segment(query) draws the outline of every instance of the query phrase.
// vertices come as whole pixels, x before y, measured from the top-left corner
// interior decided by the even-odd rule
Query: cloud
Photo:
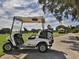
[[[42,15],[43,13],[39,6],[37,3],[38,0],[0,0],[0,15],[1,17],[0,17],[0,27],[2,28],[2,27],[11,27],[12,19],[10,19],[10,18],[8,19],[8,18],[6,18],[6,17],[13,17],[13,16],[27,16],[28,17],[28,16],[38,16],[38,15]],[[5,17],[5,16],[7,16]],[[34,25],[32,24],[32,25]],[[10,20],[9,20],[10,19]],[[11,20],[11,21],[10,21]],[[37,27],[37,26],[36,27]]]
[[[1,28],[4,27],[11,27],[12,20],[13,19],[9,17],[18,16],[28,16],[26,17],[35,16],[44,16],[46,20],[47,23],[45,25],[45,29],[48,24],[49,24],[54,28],[59,25],[59,24],[55,17],[50,13],[48,12],[45,16],[41,8],[41,5],[38,4],[38,0],[0,0],[0,15],[1,17],[2,15],[2,19],[0,16],[0,26]],[[30,29],[31,28],[35,28],[33,27],[37,28],[41,28],[41,24],[26,24],[25,26]],[[79,24],[78,22],[74,22],[76,23],[70,21],[70,20],[65,19],[62,21],[62,24],[65,24],[63,25],[70,24],[68,25],[72,24],[70,25]],[[8,16],[9,18],[10,19],[7,18]],[[69,19],[70,19],[70,18],[69,17]]]
[[[13,18],[9,18],[9,21],[7,17],[0,17],[0,29],[3,28],[11,28],[12,20],[11,19]]]
[[[6,16],[6,15],[8,16],[21,15],[25,16],[23,15],[27,16],[27,15],[32,13],[33,15],[35,12],[36,16],[38,13],[39,15],[39,11],[41,10],[38,3],[36,2],[39,0],[6,0],[2,2],[1,0],[2,4],[2,7],[0,9],[4,11],[3,12],[5,13],[1,14],[0,15],[4,16],[2,15]],[[43,12],[40,13],[41,15]],[[4,3],[3,4],[3,2],[4,2]],[[37,14],[36,14],[36,13],[37,13]]]

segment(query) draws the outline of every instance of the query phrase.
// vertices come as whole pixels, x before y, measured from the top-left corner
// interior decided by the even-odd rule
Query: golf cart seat
[[[17,33],[18,34],[14,34],[14,38],[16,45],[19,45],[24,44],[24,41],[21,34]]]

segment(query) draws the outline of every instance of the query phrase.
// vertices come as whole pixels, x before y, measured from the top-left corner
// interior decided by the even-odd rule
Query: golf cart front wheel
[[[43,53],[47,51],[47,45],[45,44],[39,44],[38,47],[39,52],[42,52]]]
[[[3,50],[4,52],[8,52],[12,51],[12,44],[10,43],[5,43],[3,46]]]

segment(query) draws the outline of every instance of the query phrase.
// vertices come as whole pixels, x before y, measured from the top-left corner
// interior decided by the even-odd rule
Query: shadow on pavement
[[[43,53],[41,53],[34,49],[29,49],[31,50],[17,50],[9,53],[7,54],[13,55],[26,54],[23,58],[24,59],[66,59],[65,54],[64,52],[53,50],[48,50],[47,52]]]
[[[79,41],[79,37],[77,36],[69,36],[69,40],[72,40]]]
[[[79,53],[79,43],[75,43],[69,48],[72,50],[78,51]]]
[[[78,51],[79,53],[79,37],[77,36],[69,36],[69,40],[62,40],[61,42],[65,43],[70,44],[69,47],[71,50]]]
[[[69,44],[72,44],[76,42],[72,41],[62,40],[61,42]]]

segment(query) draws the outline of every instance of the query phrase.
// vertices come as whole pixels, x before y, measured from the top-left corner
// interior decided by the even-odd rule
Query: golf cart
[[[49,40],[51,39],[48,39],[47,35],[49,31],[45,30],[44,31],[44,26],[45,20],[42,16],[36,17],[25,17],[15,16],[13,19],[13,21],[11,29],[10,37],[8,38],[8,42],[3,45],[3,49],[5,52],[9,52],[15,49],[34,49],[32,48],[37,49],[38,49],[38,51],[42,52],[46,52],[48,48],[52,46],[53,40],[54,39]],[[43,29],[38,32],[37,35],[33,35],[27,38],[29,39],[25,42],[27,43],[24,42],[22,35],[22,29],[23,23],[42,23],[42,27]],[[15,28],[19,28],[16,30],[15,32]],[[18,25],[15,25],[16,24]]]

